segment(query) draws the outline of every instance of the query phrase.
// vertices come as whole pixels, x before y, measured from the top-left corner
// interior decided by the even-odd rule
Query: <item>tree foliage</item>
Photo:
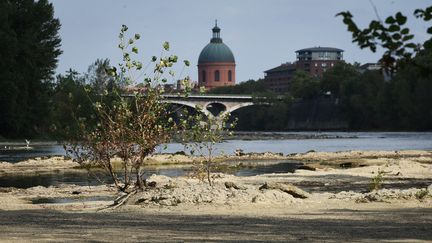
[[[216,144],[221,143],[227,136],[231,134],[230,130],[235,127],[236,121],[227,122],[229,121],[230,114],[222,114],[219,116],[208,115],[207,117],[201,112],[203,108],[197,106],[198,113],[194,115],[185,114],[186,119],[183,122],[183,127],[181,135],[182,142],[189,151],[194,155],[198,155],[199,160],[195,165],[195,171],[194,169],[195,176],[202,180],[206,178],[210,186],[214,183],[210,174],[217,169],[217,163],[214,158],[217,152]]]
[[[349,11],[337,13],[337,16],[342,16],[344,24],[348,26],[348,31],[352,33],[353,42],[358,44],[360,48],[369,48],[372,52],[376,52],[378,46],[382,47],[385,51],[380,61],[383,66],[392,73],[396,71],[403,63],[411,62],[413,57],[423,48],[428,49],[432,49],[432,36],[421,45],[413,42],[414,35],[410,33],[410,29],[406,25],[408,18],[399,11],[395,15],[387,17],[384,22],[380,20],[374,20],[370,22],[369,26],[361,30],[354,21],[353,16]],[[432,6],[422,9],[416,9],[413,14],[416,17],[422,19],[426,22],[430,21],[432,18]],[[432,35],[432,26],[427,27],[427,34]]]
[[[152,57],[148,64],[154,63],[154,69],[149,74],[144,71],[142,62],[133,58],[138,54],[138,48],[133,44],[141,38],[137,33],[131,38],[127,37],[127,27],[123,26],[119,35],[120,39],[119,47],[123,55],[123,60],[118,69],[114,67],[106,68],[106,72],[112,77],[113,85],[100,85],[104,82],[97,81],[85,87],[89,94],[88,98],[93,106],[94,112],[94,117],[77,117],[79,137],[70,141],[66,148],[69,153],[73,155],[76,161],[86,168],[91,168],[95,166],[103,168],[110,176],[118,189],[125,192],[146,186],[146,181],[143,177],[143,167],[145,163],[145,158],[154,152],[155,148],[160,144],[168,142],[177,127],[170,115],[167,105],[164,101],[162,85],[166,82],[165,74],[174,75],[170,69],[177,61],[177,56],[168,54],[170,44],[166,41],[163,45],[164,50],[159,58]],[[123,84],[135,86],[139,81],[143,84],[141,90],[127,94]],[[121,160],[117,163],[112,159],[116,157]]]
[[[319,79],[315,77],[314,77],[309,73],[305,72],[301,70],[297,70],[294,75],[294,76],[291,81],[291,85],[290,92],[292,96],[296,98],[300,98],[309,99],[317,96],[320,92],[320,86]]]
[[[9,0],[0,2],[0,42],[2,46],[0,53],[1,60],[0,65],[0,135],[7,137],[30,137],[46,133],[50,124],[50,92],[52,88],[52,77],[57,64],[57,57],[61,54],[60,45],[61,40],[58,34],[60,23],[58,19],[54,18],[53,5],[46,0]]]
[[[249,80],[238,84],[233,86],[226,86],[214,88],[208,91],[208,93],[213,94],[249,94],[247,95],[256,94],[260,94],[268,92],[263,79],[259,79],[257,80]]]

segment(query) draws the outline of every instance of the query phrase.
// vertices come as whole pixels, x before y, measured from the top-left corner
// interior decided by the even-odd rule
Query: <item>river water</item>
[[[432,132],[399,132],[395,133],[385,132],[360,132],[356,133],[348,132],[333,132],[325,133],[300,132],[296,133],[278,133],[290,137],[294,137],[297,139],[265,139],[243,140],[229,140],[217,145],[217,153],[233,154],[236,149],[241,149],[245,152],[275,152],[287,154],[294,153],[303,153],[311,150],[332,152],[337,151],[360,150],[432,150]],[[93,176],[83,172],[75,173],[59,173],[46,175],[26,176],[0,176],[0,187],[6,187],[10,186],[24,188],[40,185],[45,186],[57,185],[62,183],[84,185],[95,185],[103,183]],[[31,158],[56,155],[65,155],[62,145],[37,143],[29,144],[33,149],[26,149],[24,144],[10,144],[4,142],[0,144],[0,161],[10,162],[14,163]],[[236,169],[230,173],[239,176],[250,176],[267,173],[281,173],[292,172],[297,166],[302,164],[295,161],[282,161],[269,163],[260,161],[256,162],[255,166]],[[152,167],[146,169],[146,176],[153,174],[165,175],[173,177],[185,175],[190,172],[190,168],[180,168]],[[169,143],[166,149],[158,148],[156,152],[171,153],[184,150],[184,145],[177,143]],[[104,181],[109,180],[106,176],[100,174],[100,179]],[[310,138],[313,137],[324,137],[331,137],[326,139]]]
[[[331,132],[323,133],[303,132],[291,133],[277,133],[289,136],[296,137],[296,139],[277,139],[229,140],[217,145],[217,153],[233,154],[236,149],[241,149],[245,152],[275,152],[287,154],[294,153],[303,153],[312,150],[330,152],[354,150],[432,150],[432,132]],[[9,145],[7,142],[0,143],[0,161],[15,162],[35,157],[58,155],[66,155],[62,146],[57,144],[31,144],[32,149],[24,149],[24,143],[20,145]],[[155,152],[164,153],[172,153],[184,150],[184,145],[177,143],[170,143],[165,150],[161,147]],[[326,136],[331,138],[326,139],[318,138],[309,138],[315,136]],[[18,146],[23,149],[10,149]],[[309,137],[306,139],[301,137]]]

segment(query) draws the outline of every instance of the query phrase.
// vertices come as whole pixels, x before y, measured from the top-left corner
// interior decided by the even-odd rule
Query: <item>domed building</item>
[[[199,56],[198,63],[198,81],[200,87],[204,87],[207,89],[211,89],[217,87],[226,86],[230,86],[235,85],[235,61],[234,56],[232,52],[228,46],[223,43],[222,38],[220,38],[220,33],[221,29],[217,25],[217,21],[213,30],[213,36],[208,44],[204,47]]]

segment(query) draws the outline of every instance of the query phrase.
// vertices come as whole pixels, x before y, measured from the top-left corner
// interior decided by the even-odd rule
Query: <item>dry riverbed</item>
[[[296,241],[300,240],[313,241],[432,241],[432,153],[428,151],[352,151],[335,153],[313,152],[283,156],[278,154],[248,154],[240,156],[226,156],[218,159],[234,163],[256,159],[267,160],[291,159],[304,162],[305,166],[294,173],[270,174],[242,177],[219,173],[214,174],[214,187],[193,178],[183,177],[172,178],[158,175],[151,176],[148,180],[156,182],[156,186],[133,194],[125,205],[114,209],[109,207],[119,195],[111,185],[92,186],[62,185],[51,187],[35,187],[24,189],[0,187],[0,241],[20,242],[25,240],[86,241],[203,241]],[[56,173],[60,171],[77,170],[77,165],[66,158],[55,157],[43,159],[35,159],[14,164],[0,163],[0,176],[15,174],[38,173]],[[184,155],[157,155],[150,159],[151,163],[172,164],[190,164],[195,159]],[[369,192],[370,185],[380,173],[382,189]]]

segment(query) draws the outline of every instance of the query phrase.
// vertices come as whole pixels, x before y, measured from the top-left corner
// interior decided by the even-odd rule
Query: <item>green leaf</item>
[[[134,36],[135,40],[139,40],[140,38],[140,34],[135,34]]]
[[[405,45],[406,48],[410,48],[414,49],[418,46],[414,43],[409,43]]]
[[[402,40],[403,41],[405,42],[406,41],[410,40],[414,38],[414,35],[405,35]]]
[[[398,12],[396,15],[396,20],[399,25],[402,25],[406,23],[407,19],[408,18],[400,13],[402,12]]]
[[[402,29],[400,33],[404,35],[408,34],[409,32],[409,28],[405,28],[403,29]]]
[[[170,56],[168,60],[171,62],[176,63],[178,59],[179,58],[175,55],[171,55],[173,56]]]
[[[132,52],[136,53],[137,55],[138,53],[138,48],[137,47],[133,47],[132,50]]]
[[[396,20],[391,16],[390,16],[386,18],[385,23],[390,24],[392,24],[396,22]]]
[[[190,62],[188,60],[184,60],[185,67],[186,66],[190,66]]]
[[[428,35],[429,34],[432,34],[432,27],[429,27],[427,30]]]
[[[163,44],[163,48],[167,51],[169,51],[169,46],[170,48],[169,42],[165,41]]]
[[[394,24],[390,26],[388,30],[391,32],[395,32],[400,30],[400,29],[399,25]]]
[[[158,59],[157,58],[156,56],[152,56],[152,62],[154,62]]]
[[[400,40],[401,39],[401,35],[397,33],[396,33],[392,35],[392,38],[395,40]]]

